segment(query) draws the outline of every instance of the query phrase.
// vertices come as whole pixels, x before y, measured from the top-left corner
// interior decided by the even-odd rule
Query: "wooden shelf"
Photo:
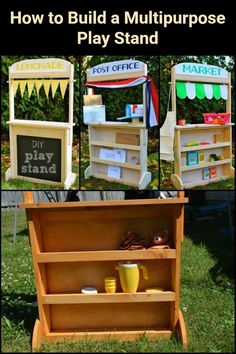
[[[222,143],[218,143],[203,145],[199,145],[188,147],[181,147],[181,152],[187,152],[201,150],[213,149],[214,148],[226,147],[231,145],[230,142],[220,142]]]
[[[105,121],[107,122],[96,123],[92,123],[88,124],[92,127],[101,128],[117,128],[126,129],[141,128],[145,127],[145,124],[143,122],[137,123],[127,122],[123,122]]]
[[[78,339],[91,338],[95,340],[104,339],[104,337],[110,338],[110,337],[123,339],[130,340],[130,339],[134,340],[139,338],[140,336],[145,335],[146,337],[154,339],[158,337],[161,338],[169,338],[173,335],[173,331],[170,329],[146,329],[148,328],[142,329],[132,329],[128,329],[122,330],[112,329],[104,331],[94,329],[88,332],[85,328],[84,331],[76,331],[72,330],[67,332],[59,331],[53,331],[49,333],[45,336],[48,340],[55,340],[63,338],[68,339],[72,339],[76,338]]]
[[[135,165],[128,163],[123,163],[110,160],[107,160],[93,157],[89,159],[91,160],[90,161],[98,163],[106,164],[107,165],[111,165],[120,166],[124,168],[127,168],[135,170],[140,170],[140,164]]]
[[[50,203],[46,202],[40,203],[27,203],[29,202],[19,204],[19,208],[26,208],[33,209],[31,208],[44,209],[50,209],[54,210],[58,208],[74,209],[75,208],[89,208],[95,209],[104,207],[131,206],[129,207],[141,205],[145,206],[154,205],[167,205],[171,204],[176,205],[184,203],[188,203],[188,198],[182,197],[184,198],[177,198],[155,199],[146,199],[124,200],[116,200],[94,201],[68,202],[64,202]]]
[[[198,165],[190,166],[182,166],[182,172],[186,172],[192,170],[207,168],[207,167],[223,165],[231,162],[231,160],[229,159],[223,159],[225,160],[220,160],[211,162],[199,163]]]
[[[83,261],[81,262],[102,261],[136,260],[149,259],[176,259],[176,249],[146,249],[144,250],[131,250],[133,251],[125,250],[97,251],[92,251],[70,252],[48,252],[36,254],[36,258],[39,263],[69,262],[76,262]]]
[[[192,124],[187,124],[184,126],[176,125],[175,129],[183,131],[187,131],[191,130],[196,131],[200,129],[205,129],[205,130],[209,129],[220,128],[222,128],[220,129],[230,127],[234,125],[234,123],[230,123],[226,124]]]
[[[170,291],[162,291],[164,292],[156,293],[139,292],[135,293],[108,293],[86,294],[58,294],[42,295],[42,304],[80,304],[95,303],[93,302],[100,303],[115,303],[132,302],[130,303],[139,302],[168,302],[175,301],[175,293]]]
[[[205,185],[216,182],[228,179],[230,177],[228,176],[220,176],[222,177],[212,179],[199,181],[198,184],[199,186],[204,185]],[[191,188],[195,186],[196,186],[196,182],[185,182],[184,185],[185,188]]]
[[[93,146],[98,146],[109,147],[125,149],[131,150],[140,151],[140,146],[134,145],[124,144],[120,144],[112,142],[107,142],[91,140],[90,143]]]

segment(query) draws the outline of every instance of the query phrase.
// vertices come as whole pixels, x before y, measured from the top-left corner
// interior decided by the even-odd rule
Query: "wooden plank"
[[[129,302],[101,303],[92,303],[74,304],[62,304],[58,305],[54,304],[50,305],[52,321],[52,326],[50,332],[59,330],[64,332],[73,331],[85,331],[89,332],[94,330],[99,331],[109,331],[140,329],[147,330],[155,328],[164,329],[170,329],[170,324],[169,311],[171,302]]]
[[[96,140],[90,140],[90,145],[99,146],[109,147],[118,148],[133,150],[138,151],[140,150],[140,146],[138,145],[132,145],[116,143]]]
[[[230,78],[210,77],[208,77],[204,75],[194,75],[188,74],[190,75],[175,73],[175,80],[177,81],[196,82],[211,83],[226,84],[230,84]]]
[[[205,185],[216,182],[225,180],[230,178],[232,176],[228,175],[226,176],[222,176],[218,178],[215,178],[211,180],[196,181],[192,182],[184,183],[184,187],[187,188],[191,188],[197,185],[199,186],[204,185]]]
[[[140,199],[130,200],[117,200],[95,201],[89,201],[73,202],[67,203],[69,202],[47,203],[36,203],[32,204],[28,203],[23,203],[18,206],[21,208],[36,208],[41,209],[47,208],[52,209],[63,208],[67,209],[74,208],[90,208],[95,209],[99,207],[110,207],[123,206],[121,207],[128,206],[145,205],[149,206],[154,205],[167,205],[171,204],[176,205],[174,204],[188,203],[188,198],[166,198],[164,199],[146,199],[138,200]]]
[[[34,203],[34,199],[33,192],[31,191],[25,191],[23,192],[24,202],[27,203]]]
[[[86,261],[88,262],[93,261],[126,260],[131,260],[154,259],[174,259],[176,256],[176,250],[172,249],[149,249],[145,250],[136,250],[128,251],[130,250],[122,251],[118,250],[106,251],[93,251],[71,252],[50,252],[40,253],[36,254],[37,262],[41,263],[64,262],[71,262]]]
[[[215,166],[227,164],[231,163],[231,159],[223,159],[225,160],[220,160],[211,162],[201,163],[197,165],[192,166],[188,166],[182,167],[182,172],[184,172],[192,170],[200,169],[212,166]]]
[[[88,339],[95,340],[108,339],[117,338],[121,340],[135,340],[144,335],[150,339],[161,338],[165,338],[169,339],[174,333],[169,329],[164,330],[156,329],[151,329],[153,330],[148,329],[126,330],[122,331],[118,330],[114,331],[108,329],[103,331],[96,331],[72,332],[58,331],[50,332],[45,338],[52,341],[52,340],[77,339]]]
[[[75,304],[92,303],[96,302],[97,303],[114,303],[123,302],[127,303],[142,302],[168,302],[175,301],[175,293],[170,291],[164,291],[159,293],[125,293],[101,293],[89,295],[81,294],[57,294],[43,295],[42,300],[43,304]]]
[[[217,148],[231,146],[231,143],[229,142],[221,142],[223,143],[218,143],[203,145],[194,146],[190,147],[181,147],[181,152],[195,151],[198,150],[206,150],[208,149]]]
[[[34,351],[40,348],[42,341],[42,334],[43,336],[41,322],[37,319],[36,319],[33,332],[32,341],[32,350]]]
[[[181,130],[184,134],[185,131],[191,131],[195,132],[201,130],[205,130],[220,129],[229,127],[233,125],[234,125],[234,123],[230,123],[222,125],[218,124],[206,124],[203,123],[199,124],[191,124],[183,126],[178,125],[174,128],[177,130]]]
[[[100,163],[108,165],[122,166],[121,167],[132,169],[135,170],[140,170],[140,165],[138,164],[134,165],[134,164],[118,162],[117,161],[101,159],[102,158],[91,157],[90,160],[92,162]]]
[[[130,145],[134,145],[139,146],[140,144],[140,138],[139,134],[121,133],[116,133],[116,143],[121,144]]]
[[[135,128],[144,128],[145,126],[142,122],[138,123],[126,122],[119,123],[121,122],[107,121],[106,122],[98,123],[90,123],[90,127],[103,128],[112,128],[129,129],[133,130]]]
[[[51,129],[55,130],[56,129],[60,130],[61,128],[63,130],[72,128],[70,123],[54,122],[53,123],[51,122],[44,121],[22,120],[18,119],[20,120],[8,121],[7,124],[9,124],[11,126],[20,126],[37,128],[41,129],[39,128],[45,129],[43,128]],[[73,122],[72,126],[76,125]]]

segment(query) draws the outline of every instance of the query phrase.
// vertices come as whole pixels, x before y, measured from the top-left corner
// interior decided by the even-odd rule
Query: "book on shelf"
[[[202,170],[202,179],[205,180],[209,180],[210,178],[210,173],[209,168],[206,168]]]
[[[198,155],[198,159],[199,163],[202,163],[206,161],[206,154],[203,152],[199,152]]]
[[[186,166],[187,162],[187,154],[186,153],[182,153],[181,156],[181,166]]]
[[[197,165],[198,163],[198,153],[196,152],[188,152],[187,155],[187,165],[190,166]]]
[[[213,179],[211,178],[216,178],[217,176],[217,169],[214,165],[214,167],[211,167],[210,170],[210,178]]]

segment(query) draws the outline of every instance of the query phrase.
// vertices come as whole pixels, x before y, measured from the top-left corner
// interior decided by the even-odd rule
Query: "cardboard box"
[[[101,122],[105,122],[106,120],[105,109],[105,105],[94,105],[90,106],[83,106],[83,120],[85,124],[96,123]]]
[[[116,133],[116,143],[121,144],[135,145],[139,145],[140,143],[140,139],[139,134],[135,134],[121,133]]]
[[[100,105],[102,105],[102,96],[100,95],[83,95],[83,99],[84,103],[85,106]]]

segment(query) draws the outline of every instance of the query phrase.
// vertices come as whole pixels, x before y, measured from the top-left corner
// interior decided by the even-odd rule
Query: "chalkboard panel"
[[[61,140],[53,138],[37,137],[21,135],[17,135],[17,169],[18,175],[23,176],[39,179],[49,180],[50,181],[61,182]]]

